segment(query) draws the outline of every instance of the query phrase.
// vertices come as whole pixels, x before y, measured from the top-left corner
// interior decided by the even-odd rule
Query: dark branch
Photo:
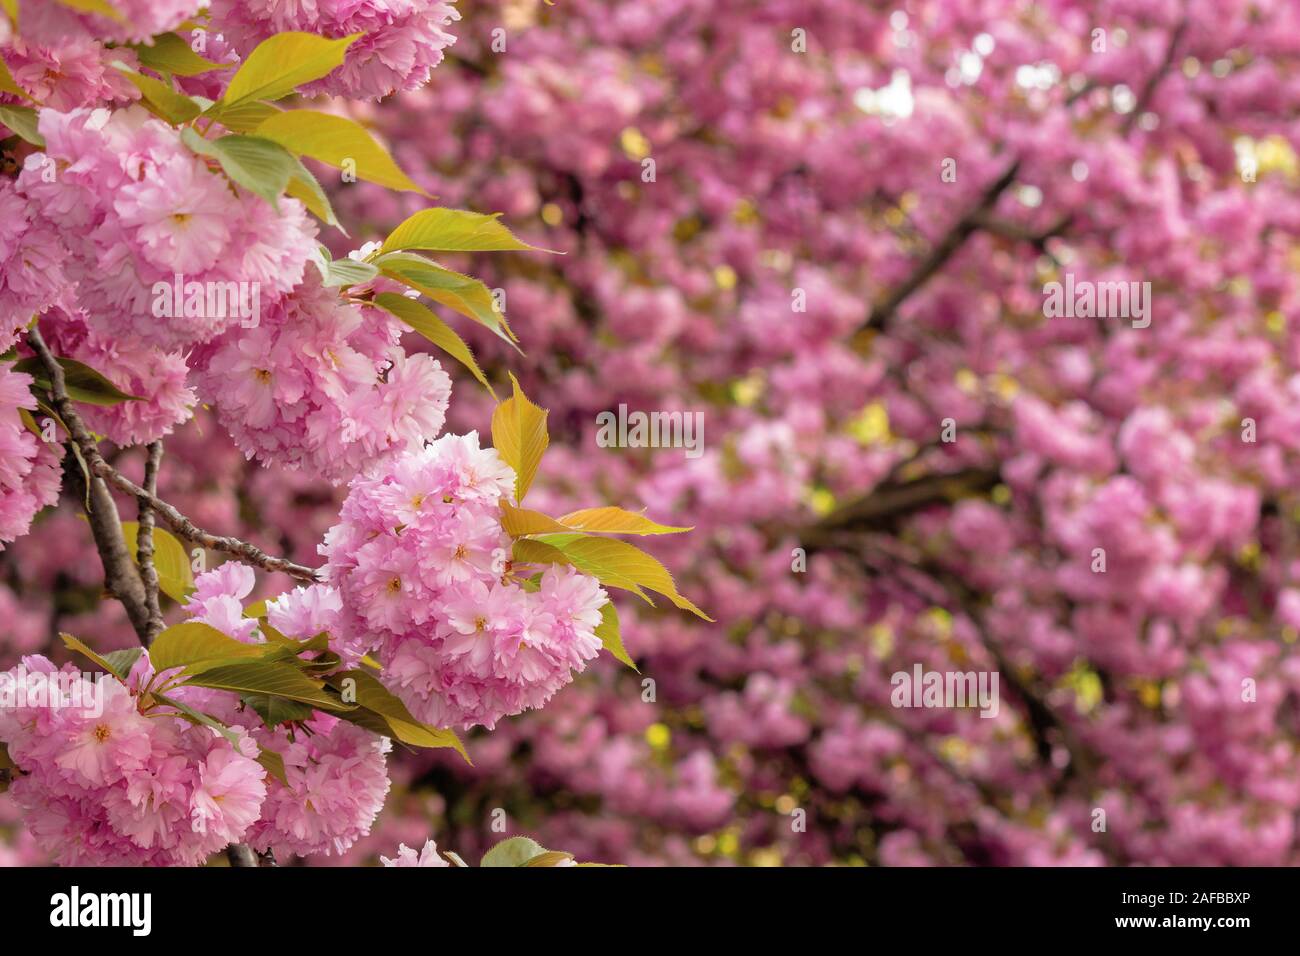
[[[144,585],[125,540],[116,505],[106,483],[93,469],[93,461],[107,467],[94,441],[68,396],[63,369],[48,348],[37,327],[33,326],[28,334],[28,342],[44,365],[51,384],[50,395],[51,404],[68,430],[71,442],[87,465],[87,516],[104,569],[106,590],[122,604],[134,629],[142,642],[147,643],[151,625],[151,618]]]
[[[149,633],[143,637],[145,645],[149,647],[165,625],[160,606],[158,573],[154,563],[154,546],[153,535],[155,520],[154,511],[147,498],[137,498],[138,511],[137,558],[144,589],[149,616]],[[152,495],[156,493],[158,476],[163,452],[161,440],[148,444],[143,483],[144,489]]]
[[[874,306],[866,321],[858,330],[859,334],[871,330],[879,330],[890,320],[904,301],[924,285],[944,267],[970,236],[980,228],[980,221],[994,207],[1001,196],[1018,175],[1021,161],[1016,158],[996,180],[987,187],[976,202],[951,228],[920,264],[909,274],[907,278]]]

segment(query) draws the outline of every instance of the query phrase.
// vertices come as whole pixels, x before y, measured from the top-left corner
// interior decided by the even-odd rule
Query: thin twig
[[[1163,58],[1161,62],[1150,76],[1135,103],[1134,108],[1127,117],[1123,125],[1123,134],[1127,135],[1138,121],[1141,115],[1147,111],[1159,85],[1167,75],[1172,65],[1177,48],[1189,25],[1189,20],[1183,19],[1172,33]]]
[[[117,471],[100,456],[95,462],[87,462],[93,473],[126,494],[146,502],[180,536],[201,547],[232,555],[244,562],[270,572],[280,572],[306,582],[319,582],[320,578],[317,571],[286,559],[268,554],[253,544],[230,536],[215,535],[198,527],[175,507],[159,498]]]
[[[154,539],[155,513],[147,498],[137,498],[138,509],[137,558],[145,593],[146,603],[150,615],[149,632],[144,639],[145,646],[150,646],[165,625],[160,606],[158,573],[154,563]],[[157,440],[148,444],[143,483],[144,489],[152,495],[156,494],[158,476],[163,452],[163,444]]]
[[[176,508],[124,476],[105,460],[68,396],[63,371],[35,326],[29,333],[29,344],[42,360],[51,381],[51,399],[90,471],[92,508],[91,525],[104,525],[105,542],[101,545],[98,530],[95,537],[103,558],[110,592],[124,603],[136,626],[137,633],[144,637],[148,618],[143,583],[123,539],[115,505],[107,489],[109,485],[147,505],[165,520],[178,535],[202,547],[231,555],[269,572],[280,572],[307,582],[320,581],[316,570],[268,554],[252,544],[233,537],[212,534],[198,527]],[[126,599],[114,589],[114,574],[123,575]],[[101,489],[106,505],[101,507],[96,489]],[[125,557],[125,567],[119,567],[118,556]],[[109,566],[110,555],[114,566]]]
[[[892,317],[903,302],[943,268],[969,237],[981,228],[980,221],[994,208],[1004,191],[1015,181],[1022,161],[1018,158],[1011,162],[999,177],[986,187],[972,207],[955,223],[925,258],[913,270],[906,279],[873,307],[870,314],[858,331],[859,333],[882,328]]]
[[[258,858],[254,851],[246,844],[237,843],[227,846],[226,853],[231,867],[259,867]]]
[[[105,482],[91,467],[92,460],[105,465],[94,440],[85,426],[68,396],[63,370],[44,341],[37,327],[33,325],[28,334],[28,342],[42,361],[50,381],[50,400],[91,473],[86,476],[87,516],[104,569],[106,590],[122,604],[134,629],[143,643],[150,632],[150,615],[146,600],[144,585],[125,540],[117,508]]]

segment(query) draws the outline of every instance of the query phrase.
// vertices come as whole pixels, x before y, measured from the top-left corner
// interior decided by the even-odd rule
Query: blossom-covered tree
[[[605,535],[681,532],[624,509],[600,506],[556,518],[521,505],[548,445],[547,415],[518,386],[490,414],[491,449],[475,433],[442,435],[452,384],[438,358],[402,347],[405,331],[458,360],[495,396],[463,338],[419,300],[422,295],[516,343],[516,336],[484,283],[434,261],[428,253],[529,251],[496,217],[443,207],[420,208],[384,237],[336,261],[317,239],[322,228],[342,229],[307,158],[386,187],[424,194],[364,126],[343,114],[284,105],[297,90],[365,99],[424,85],[452,37],[442,30],[457,14],[448,4],[413,2],[315,6],[287,19],[275,4],[6,4],[0,53],[1,113],[17,174],[0,180],[6,212],[0,370],[3,545],[29,533],[36,515],[67,489],[87,520],[106,590],[122,607],[139,644],[114,651],[60,631],[63,645],[107,672],[96,676],[32,653],[0,675],[0,773],[35,847],[60,864],[197,865],[224,848],[231,863],[344,853],[369,832],[390,788],[387,763],[393,747],[452,749],[469,759],[456,732],[542,706],[606,647],[626,660],[607,586],[664,596],[702,616],[649,553]],[[349,490],[335,526],[322,537],[320,569],[271,554],[246,539],[205,531],[158,492],[165,438],[190,421],[202,401],[249,459],[307,473]],[[560,865],[573,857],[522,839],[503,842],[484,865]],[[257,569],[288,574],[302,585],[246,607]],[[145,455],[138,483],[117,466],[136,447]],[[137,521],[122,523],[116,494],[135,504]],[[208,571],[208,552],[232,559]]]
[[[0,193],[0,295],[19,345],[0,406],[53,418],[53,379],[32,344],[101,373],[130,401],[72,405],[88,434],[112,441],[107,458],[85,457],[92,504],[156,485],[136,538],[172,503],[184,544],[216,549],[214,527],[266,574],[256,584],[222,564],[174,612],[254,647],[326,633],[338,667],[379,675],[412,719],[465,730],[472,767],[446,747],[389,755],[355,748],[353,723],[317,709],[299,738],[242,717],[228,691],[196,686],[175,695],[232,730],[211,787],[237,785],[231,813],[262,801],[240,843],[331,861],[442,865],[429,836],[468,855],[519,829],[587,859],[634,863],[1291,864],[1297,860],[1297,573],[1295,280],[1298,10],[1285,0],[1047,2],[691,0],[654,4],[569,0],[561,4],[419,5],[426,18],[378,38],[367,15],[281,22],[253,2],[212,3],[203,58],[232,67],[185,76],[158,66],[162,45],[102,45],[186,28],[160,5],[117,4],[141,34],[94,22],[94,38],[58,45],[69,23],[24,22],[0,53],[13,80],[0,120],[47,142],[14,147],[16,177]],[[298,86],[353,101],[292,108],[356,121],[387,146],[415,190],[348,151],[303,150],[292,121],[259,114],[244,131],[344,169],[318,180],[351,237],[325,226],[333,215],[305,178],[273,207],[200,145],[140,110],[211,109],[259,42],[288,29],[339,40],[356,30],[339,69]],[[0,535],[33,532],[2,552],[10,656],[44,650],[53,629],[100,636],[96,649],[139,643],[122,610],[93,603],[105,580],[88,552],[80,462],[23,428],[14,411],[0,462]],[[501,720],[514,704],[536,707],[591,656],[599,576],[582,556],[497,587],[494,545],[530,528],[509,554],[539,561],[568,540],[552,525],[600,500],[695,531],[648,541],[716,622],[622,600],[620,653],[640,672],[597,663],[539,710]],[[292,288],[264,307],[258,329],[130,318],[122,276],[167,277],[170,255],[188,255],[200,281],[225,279],[235,254]],[[517,498],[438,510],[445,466],[473,467],[493,399],[471,377],[514,395],[506,420],[541,399],[552,443],[525,510]],[[31,832],[15,829],[13,860],[39,860],[94,792],[107,846],[141,823],[116,825],[93,752],[23,777],[17,805],[43,807]],[[496,213],[542,253],[478,256],[484,246],[352,248],[426,208],[424,190],[448,206]],[[703,450],[601,448],[599,416],[618,409],[704,413]],[[917,668],[998,675],[997,713],[897,705],[894,676]],[[181,724],[139,766],[187,755],[171,799],[224,832],[205,807],[203,738]],[[294,817],[298,773],[320,765],[322,790],[343,802],[329,827]],[[540,625],[548,654],[525,655],[505,638],[524,616],[571,612],[571,629]],[[1133,288],[1122,315],[1075,308],[1075,288]],[[125,197],[78,185],[76,156],[119,172]],[[479,323],[458,325],[475,359],[404,288]],[[233,179],[228,193],[144,186],[142,167],[173,183]],[[67,165],[70,200],[41,178],[37,151]],[[477,300],[421,259],[481,276]],[[127,450],[167,432],[168,468]],[[287,781],[254,775],[267,752],[281,753]],[[343,794],[328,781],[352,760],[363,783]],[[138,695],[154,676],[137,659],[122,683]],[[179,107],[146,80],[167,78],[194,106]],[[190,833],[167,856],[204,854],[203,837]],[[57,296],[82,287],[107,316]],[[461,361],[427,353],[409,326]],[[272,600],[244,614],[255,585]],[[323,579],[307,569],[326,541]]]

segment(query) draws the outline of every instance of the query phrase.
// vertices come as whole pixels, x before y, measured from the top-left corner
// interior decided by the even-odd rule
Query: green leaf
[[[266,747],[259,747],[259,753],[257,760],[267,771],[284,785],[288,787],[288,781],[282,755],[278,752]]]
[[[617,539],[552,535],[534,540],[522,539],[515,543],[516,555],[521,546],[544,545],[561,553],[566,562],[591,575],[608,585],[633,591],[649,601],[641,589],[647,589],[664,595],[678,607],[709,621],[713,620],[693,603],[678,592],[671,575],[661,562],[633,545]]]
[[[374,304],[394,315],[424,337],[464,365],[496,400],[496,394],[474,357],[469,347],[460,336],[430,310],[419,302],[397,293],[385,292],[375,296]]]
[[[335,697],[325,692],[319,683],[305,676],[297,667],[283,662],[263,660],[245,660],[207,667],[187,679],[188,684],[244,694],[267,694],[305,703],[326,711],[343,711],[352,709],[351,705],[342,703]]]
[[[258,137],[235,134],[226,135],[215,140],[206,140],[190,127],[181,132],[181,140],[194,152],[217,159],[230,180],[265,199],[278,211],[278,199],[285,191],[295,172],[293,157],[280,145]]]
[[[180,76],[194,76],[214,70],[226,69],[234,65],[216,63],[197,54],[185,40],[174,32],[154,35],[151,45],[142,43],[130,45],[142,65],[158,71]]]
[[[607,650],[618,660],[639,673],[639,670],[625,648],[621,635],[619,618],[615,607],[612,601],[607,601],[601,608],[602,623],[597,626],[594,633],[601,639],[603,647]]]
[[[615,507],[602,507],[576,511],[562,516],[558,521],[570,529],[587,533],[612,533],[645,535],[679,533],[691,531],[693,527],[683,527],[662,525],[649,519],[642,514]]]
[[[546,851],[531,858],[523,865],[527,867],[555,867],[574,859],[573,854],[561,851]]]
[[[124,17],[113,5],[105,0],[55,0],[60,4],[80,12],[100,15],[117,22],[124,22]]]
[[[31,412],[24,408],[19,407],[17,410],[21,421],[25,428],[38,439],[44,441],[44,435]]]
[[[149,649],[150,658],[156,671],[160,672],[176,667],[190,668],[194,665],[215,661],[228,661],[232,659],[260,657],[266,653],[266,646],[243,643],[206,624],[191,621],[169,627],[159,634]]]
[[[150,695],[159,703],[175,709],[178,713],[193,722],[214,729],[229,742],[238,749],[242,735],[232,730],[223,723],[208,715],[198,711],[186,704],[163,694],[152,691]]]
[[[213,104],[206,109],[204,114],[231,131],[241,133],[252,133],[270,116],[278,114],[281,110],[272,104],[257,100],[248,100],[236,105],[223,107],[218,110],[219,104]]]
[[[56,360],[63,369],[67,393],[71,399],[87,404],[106,406],[116,405],[124,401],[139,401],[144,399],[123,392],[101,373],[74,359],[61,357]],[[15,364],[14,369],[32,375],[36,385],[44,390],[49,391],[51,387],[43,361],[38,357],[29,357]]]
[[[188,555],[182,543],[164,529],[156,527],[153,532],[154,550],[153,564],[158,575],[160,590],[179,603],[186,603],[194,587],[192,573]],[[128,549],[133,557],[137,555],[139,524],[134,521],[125,521],[122,526]]]
[[[514,538],[528,535],[569,532],[571,529],[543,513],[528,509],[517,508],[504,498],[500,500],[502,529]]]
[[[518,836],[501,841],[491,848],[482,858],[480,863],[480,867],[517,867],[524,866],[531,860],[549,852],[548,850],[530,838]]]
[[[391,253],[372,260],[384,274],[422,293],[432,299],[480,323],[518,350],[517,339],[502,313],[498,311],[492,293],[483,282],[440,266],[424,257],[413,253]]]
[[[109,665],[112,673],[124,682],[139,659],[145,652],[143,647],[134,647],[108,653],[102,657]]]
[[[168,84],[154,78],[119,66],[118,70],[140,90],[146,108],[175,127],[197,118],[201,111],[199,104],[189,97],[172,89]]]
[[[22,87],[18,85],[2,59],[0,59],[0,92],[9,93],[20,97],[31,102],[33,98]]]
[[[380,274],[378,268],[366,262],[345,258],[327,261],[323,284],[327,287],[343,287],[363,284],[370,281]]]
[[[248,694],[241,698],[244,704],[254,710],[262,720],[266,727],[273,728],[282,723],[294,721],[303,721],[311,718],[315,711],[307,704],[275,696],[263,694]]]
[[[521,504],[535,476],[542,456],[548,446],[547,412],[530,401],[523,392],[513,374],[510,374],[513,391],[512,397],[498,404],[493,414],[491,425],[493,444],[501,458],[514,469],[516,476],[516,501]]]
[[[331,204],[324,191],[316,178],[298,158],[291,155],[294,163],[293,170],[286,192],[289,196],[302,202],[313,215],[326,224],[339,228],[339,224]]]
[[[352,670],[331,675],[326,681],[341,692],[350,687],[355,693],[355,702],[359,708],[372,713],[381,719],[388,730],[378,732],[413,746],[428,748],[452,747],[469,763],[469,757],[457,735],[451,730],[433,728],[417,720],[400,700],[394,695],[373,675],[363,670]],[[352,719],[353,714],[346,714],[345,719]],[[349,680],[355,683],[348,685]]]
[[[397,190],[428,194],[405,174],[388,153],[363,126],[348,118],[313,110],[300,109],[278,113],[267,118],[256,130],[256,135],[276,142],[295,154],[307,156],[337,168],[346,168],[349,159],[358,178]]]
[[[114,665],[107,659],[94,651],[78,639],[68,633],[60,632],[59,636],[63,641],[66,647],[86,657],[111,674],[115,674]]]
[[[380,250],[381,254],[395,251],[415,249],[437,251],[519,251],[524,250],[547,251],[526,243],[515,237],[499,219],[500,214],[486,215],[469,211],[445,208],[432,208],[417,212],[408,218],[389,234]]]
[[[298,86],[326,76],[343,62],[347,49],[362,33],[333,40],[302,32],[284,32],[272,36],[263,41],[246,57],[233,77],[217,107],[219,111],[248,100],[274,100],[289,94]]]
[[[35,109],[16,105],[0,104],[0,123],[8,127],[21,138],[27,142],[40,148],[45,148],[45,142],[38,130],[38,116]]]

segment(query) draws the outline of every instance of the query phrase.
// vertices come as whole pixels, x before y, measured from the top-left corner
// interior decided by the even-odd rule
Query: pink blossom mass
[[[1222,868],[1300,866],[1300,4],[1290,0],[559,0],[20,0],[0,3],[0,866],[354,866],[381,867],[574,865],[860,867],[993,867],[1200,868],[1208,890],[1236,877]],[[1061,889],[1059,929],[1115,914]]]

